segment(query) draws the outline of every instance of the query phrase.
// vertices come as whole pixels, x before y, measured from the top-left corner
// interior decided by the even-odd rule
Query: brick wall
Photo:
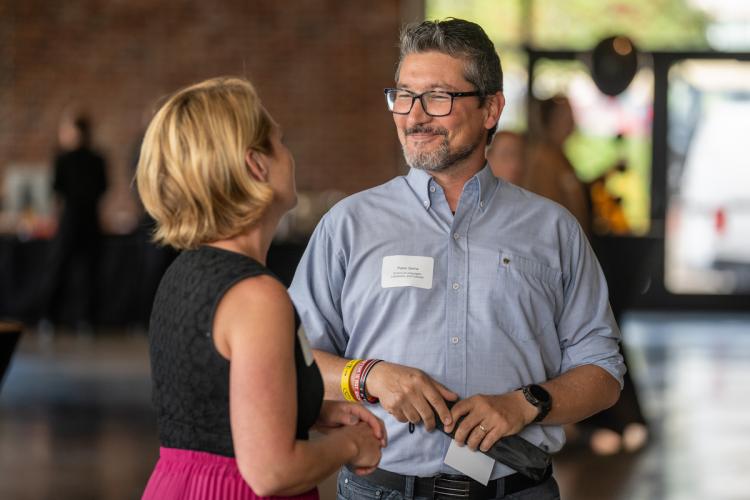
[[[422,2],[403,0],[356,2],[336,0],[225,0],[209,2],[204,0],[84,0],[67,2],[0,0],[0,176],[9,164],[50,164],[58,119],[64,108],[72,104],[84,107],[94,119],[94,142],[109,160],[112,188],[105,201],[105,220],[116,227],[119,214],[133,209],[128,183],[132,173],[132,160],[145,115],[158,98],[188,83],[223,74],[246,75],[256,84],[269,111],[285,128],[288,144],[298,160],[298,188],[307,190],[336,189],[351,193],[380,183],[401,172],[401,157],[391,118],[385,110],[381,89],[391,84],[397,55],[396,43],[399,25],[420,15]]]

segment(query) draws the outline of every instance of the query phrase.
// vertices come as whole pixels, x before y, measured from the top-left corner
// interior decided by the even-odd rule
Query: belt
[[[542,484],[552,475],[551,465],[542,479],[537,481],[529,478],[519,473],[515,473],[489,482],[486,486],[466,476],[449,474],[441,474],[431,477],[414,477],[413,496],[440,499],[456,499],[485,500],[497,498],[498,490],[502,491],[503,496],[512,494]],[[377,469],[370,474],[360,478],[376,485],[405,494],[406,485],[408,476],[402,475],[381,469]]]

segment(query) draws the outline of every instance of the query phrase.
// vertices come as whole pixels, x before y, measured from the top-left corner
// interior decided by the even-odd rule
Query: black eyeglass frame
[[[389,111],[394,114],[407,115],[410,113],[413,108],[415,100],[419,99],[423,110],[428,116],[437,117],[448,116],[452,111],[452,109],[455,98],[460,97],[469,97],[474,96],[483,97],[482,93],[478,91],[462,92],[438,91],[433,90],[417,94],[406,89],[390,88],[385,88],[384,93]],[[435,115],[428,112],[424,104],[423,96],[432,93],[448,94],[451,98],[450,107],[447,113]],[[412,101],[409,109],[405,112],[397,112],[393,110],[388,99],[388,93],[394,91],[405,92],[411,95]]]

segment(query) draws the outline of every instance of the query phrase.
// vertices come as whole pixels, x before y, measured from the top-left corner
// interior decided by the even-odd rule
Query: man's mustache
[[[447,130],[442,128],[437,128],[421,126],[417,125],[406,129],[405,131],[405,135],[420,134],[430,134],[447,136]]]

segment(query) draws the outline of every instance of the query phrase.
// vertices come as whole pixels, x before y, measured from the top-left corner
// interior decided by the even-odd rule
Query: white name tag
[[[418,256],[392,255],[383,258],[381,278],[381,286],[384,288],[411,286],[426,289],[432,289],[434,260],[432,257]]]
[[[452,439],[444,460],[444,463],[456,469],[486,486],[488,483],[494,466],[495,460],[479,451],[473,451],[466,446],[461,447]]]

